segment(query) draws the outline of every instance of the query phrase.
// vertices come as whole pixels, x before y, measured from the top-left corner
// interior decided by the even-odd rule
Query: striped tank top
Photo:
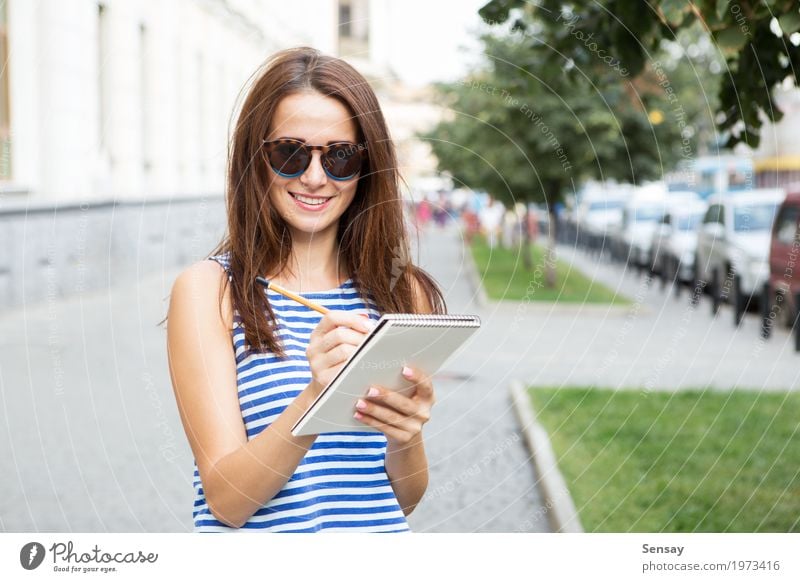
[[[196,463],[193,482],[195,493],[193,513],[195,532],[310,532],[327,531],[393,532],[410,531],[385,470],[386,437],[379,432],[342,432],[319,435],[284,487],[239,529],[232,528],[217,520],[208,508]],[[321,314],[268,289],[268,298],[277,319],[279,336],[288,358],[280,361],[270,350],[260,353],[245,349],[245,336],[239,312],[235,310],[231,344],[236,359],[238,400],[248,440],[254,438],[274,421],[312,379],[306,352],[311,333],[321,318]],[[371,299],[365,304],[359,296],[352,280],[348,280],[338,288],[324,292],[302,293],[304,297],[330,309],[368,313],[371,319],[378,319],[380,315]],[[209,257],[221,264],[231,278],[226,254]]]

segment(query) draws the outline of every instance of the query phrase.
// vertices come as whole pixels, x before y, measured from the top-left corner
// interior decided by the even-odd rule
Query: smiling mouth
[[[317,205],[321,205],[325,203],[333,197],[313,197],[289,192],[290,195],[297,200],[305,204],[314,206]]]

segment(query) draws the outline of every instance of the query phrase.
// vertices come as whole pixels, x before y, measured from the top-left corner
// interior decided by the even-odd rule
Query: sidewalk
[[[447,300],[449,312],[479,314],[482,319],[482,327],[459,354],[455,356],[435,379],[437,402],[425,432],[430,468],[430,482],[427,494],[409,521],[415,531],[468,532],[511,532],[515,531],[548,532],[550,527],[531,461],[509,398],[509,386],[514,374],[514,364],[523,354],[523,346],[518,343],[506,346],[504,358],[498,358],[497,346],[506,343],[508,327],[513,324],[513,317],[476,307],[473,289],[468,282],[463,244],[455,227],[442,231],[432,225],[420,242],[419,264],[433,275],[442,287]]]
[[[166,313],[166,299],[176,272],[147,277],[133,286],[124,286],[20,308],[0,315],[0,393],[5,434],[0,440],[0,463],[4,477],[0,508],[0,531],[105,532],[179,532],[191,529],[191,454],[180,423],[167,371],[164,330],[155,325]]]

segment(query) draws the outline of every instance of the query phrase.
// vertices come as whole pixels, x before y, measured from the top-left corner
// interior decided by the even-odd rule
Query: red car
[[[769,261],[770,271],[768,282],[764,285],[762,307],[762,325],[761,329],[763,337],[769,337],[772,327],[779,325],[792,328],[795,342],[795,350],[800,352],[800,323],[798,319],[800,304],[800,185],[796,184],[786,189],[788,193],[778,212],[772,229]]]

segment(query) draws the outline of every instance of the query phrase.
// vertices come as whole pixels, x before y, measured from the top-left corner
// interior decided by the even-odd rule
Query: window
[[[149,144],[151,115],[149,99],[148,68],[148,34],[146,26],[143,22],[139,28],[139,57],[140,61],[139,74],[140,93],[139,98],[140,102],[141,122],[141,157],[143,170],[146,173],[152,170],[152,162],[150,158]]]
[[[108,111],[108,101],[106,63],[108,56],[108,20],[106,7],[101,3],[98,7],[98,16],[97,41],[98,45],[97,56],[97,80],[98,102],[98,143],[101,150],[105,150],[107,143],[105,132],[105,124]]]
[[[777,204],[773,203],[765,203],[761,204],[751,204],[734,207],[734,217],[733,215],[734,229],[737,232],[759,232],[768,231],[771,229],[777,208]]]
[[[342,37],[352,37],[352,28],[351,24],[352,20],[352,14],[351,7],[348,3],[342,2],[339,5],[339,32]]]
[[[0,104],[0,181],[10,180],[12,176],[11,167],[11,139],[9,91],[9,70],[8,65],[9,61],[7,15],[7,2],[1,2],[0,7],[0,68]]]
[[[719,204],[714,204],[709,207],[703,220],[703,224],[714,223],[723,223],[722,214],[722,206]]]
[[[659,206],[639,206],[634,209],[634,221],[638,223],[647,222],[657,222],[661,220],[663,215],[663,209]]]
[[[699,180],[699,187],[701,191],[708,192],[714,192],[716,189],[715,178],[716,180],[716,170],[706,170],[701,172]]]
[[[338,0],[338,49],[340,55],[367,57],[369,52],[369,0]]]
[[[611,200],[609,201],[601,201],[590,203],[589,208],[590,211],[617,210],[623,208],[624,204],[624,201]]]
[[[795,239],[800,233],[798,226],[798,221],[800,218],[800,207],[796,206],[785,206],[781,212],[777,220],[776,233],[777,240],[783,244],[792,245]]]
[[[690,232],[688,231],[694,231],[700,223],[703,215],[699,213],[698,214],[682,215],[676,216],[676,230]]]

